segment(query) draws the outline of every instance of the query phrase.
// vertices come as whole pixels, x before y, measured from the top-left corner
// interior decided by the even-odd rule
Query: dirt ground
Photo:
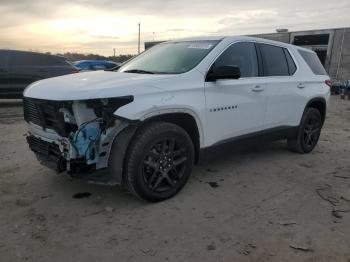
[[[25,142],[26,127],[21,114],[20,102],[0,101],[0,262],[18,261],[172,261],[350,261],[350,101],[332,97],[327,120],[318,145],[310,155],[300,155],[288,151],[284,140],[263,146],[256,146],[238,150],[234,149],[229,153],[195,167],[189,182],[177,196],[165,202],[153,204],[140,201],[119,187],[108,187],[86,184],[55,173],[41,166]],[[86,198],[73,198],[76,193],[91,193],[79,195]]]

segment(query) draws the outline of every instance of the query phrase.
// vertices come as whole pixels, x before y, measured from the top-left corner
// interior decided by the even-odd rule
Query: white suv
[[[289,147],[294,151],[304,153],[312,151],[318,141],[325,118],[327,105],[330,96],[329,79],[316,54],[312,51],[292,45],[250,37],[213,37],[172,41],[159,44],[128,62],[116,72],[93,72],[70,75],[39,81],[26,88],[24,95],[24,115],[29,127],[27,141],[42,163],[52,167],[58,171],[67,171],[70,175],[92,182],[112,185],[123,184],[137,196],[150,201],[160,201],[175,195],[185,184],[190,175],[193,164],[197,162],[203,149],[234,140],[261,135],[279,139],[287,139]]]

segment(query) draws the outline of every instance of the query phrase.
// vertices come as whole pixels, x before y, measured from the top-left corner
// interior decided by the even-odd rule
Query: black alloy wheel
[[[300,153],[309,153],[314,149],[318,142],[323,124],[320,112],[315,108],[307,108],[303,116],[296,136],[288,139],[288,146],[292,151]]]
[[[185,147],[179,145],[175,137],[168,137],[156,142],[151,148],[145,158],[143,163],[142,171],[145,182],[150,190],[157,192],[161,192],[170,190],[176,186],[176,185],[184,175],[187,157]]]
[[[305,149],[309,150],[314,148],[318,141],[320,135],[321,129],[321,124],[322,126],[321,120],[317,114],[312,114],[307,120],[306,118],[306,122],[304,126],[303,137],[303,142]]]
[[[175,124],[164,122],[150,122],[141,127],[135,135],[128,150],[126,161],[126,169],[124,175],[124,182],[131,193],[145,200],[154,202],[164,200],[173,196],[179,192],[186,183],[190,175],[194,161],[194,147],[191,139],[185,130]]]

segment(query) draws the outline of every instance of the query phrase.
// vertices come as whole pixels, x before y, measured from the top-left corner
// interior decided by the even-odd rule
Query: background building
[[[314,30],[291,32],[285,29],[278,29],[276,33],[264,34],[257,34],[252,36],[293,44],[314,50],[317,54],[329,75],[332,79],[343,80],[350,79],[350,27],[346,28],[326,29],[318,30]],[[155,42],[145,42],[145,50],[156,44],[160,43],[161,41]]]

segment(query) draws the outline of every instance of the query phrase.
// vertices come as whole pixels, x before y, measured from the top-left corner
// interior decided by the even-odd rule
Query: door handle
[[[300,83],[296,86],[300,89],[302,89],[306,87],[304,83]]]
[[[257,85],[253,87],[252,90],[252,91],[256,92],[260,92],[264,90],[264,88],[262,86],[258,85]]]

